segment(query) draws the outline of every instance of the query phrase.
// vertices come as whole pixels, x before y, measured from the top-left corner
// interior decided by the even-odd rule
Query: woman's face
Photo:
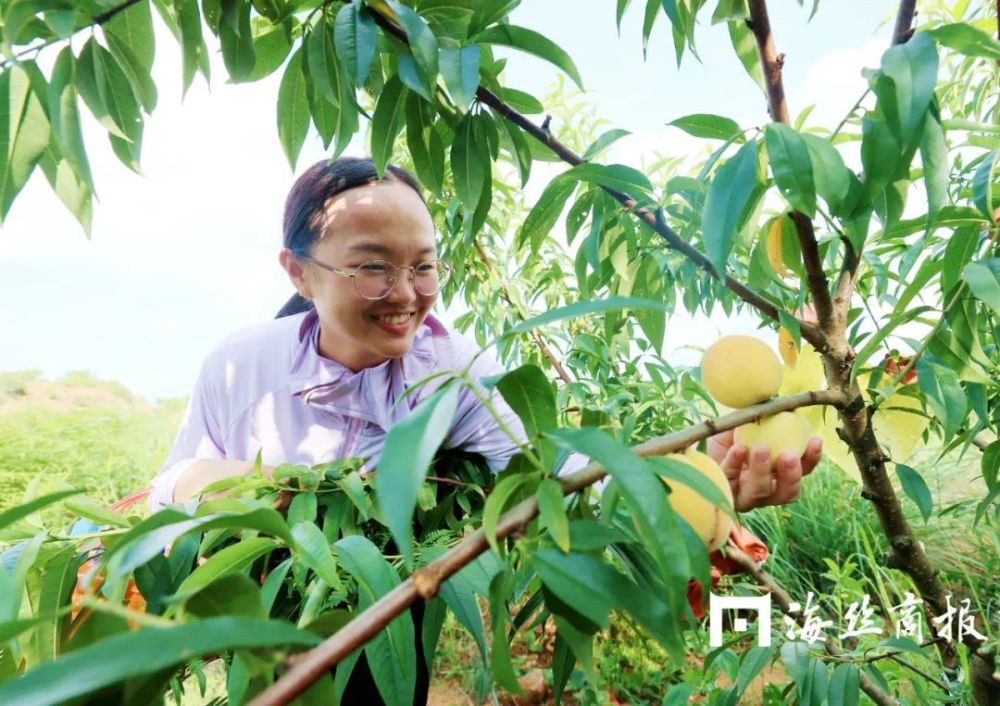
[[[366,299],[357,292],[352,278],[328,271],[308,262],[297,263],[288,251],[282,251],[282,263],[301,294],[312,300],[320,320],[320,354],[356,371],[404,355],[411,347],[414,336],[437,299],[437,295],[421,295],[414,287],[411,270],[401,271],[391,292],[380,300]],[[321,235],[313,245],[310,254],[315,260],[348,272],[367,261],[375,259],[387,260],[398,267],[415,266],[426,260],[436,258],[435,229],[430,215],[420,196],[409,186],[397,180],[387,180],[347,190],[333,198],[328,205]],[[389,324],[383,317],[409,316],[402,324]]]

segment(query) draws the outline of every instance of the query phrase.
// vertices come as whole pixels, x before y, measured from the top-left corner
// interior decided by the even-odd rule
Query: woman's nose
[[[417,293],[415,287],[415,275],[412,269],[404,269],[397,272],[395,283],[392,289],[387,297],[395,300],[411,301],[417,298]]]

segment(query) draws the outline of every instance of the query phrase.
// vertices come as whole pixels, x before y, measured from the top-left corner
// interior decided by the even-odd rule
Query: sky
[[[293,172],[278,143],[275,113],[280,71],[255,84],[226,85],[221,57],[214,53],[212,87],[199,76],[182,101],[180,48],[154,15],[157,26],[157,53],[153,73],[159,92],[158,107],[146,122],[140,176],[126,169],[112,153],[103,131],[85,110],[85,139],[98,194],[90,240],[36,170],[0,229],[0,372],[39,368],[50,379],[72,370],[87,370],[103,379],[114,379],[149,399],[188,395],[207,352],[231,331],[272,318],[293,290],[277,260],[281,242],[281,214],[285,197],[297,174],[326,155],[317,135],[311,133]],[[618,35],[612,0],[524,0],[512,15],[512,22],[544,33],[572,55],[583,78],[587,99],[611,125],[632,131],[606,158],[638,167],[654,152],[679,155],[693,148],[691,139],[666,123],[690,113],[719,113],[751,126],[767,122],[765,98],[739,65],[723,25],[711,26],[707,10],[696,35],[701,62],[686,54],[678,71],[665,15],[658,18],[644,62],[641,44],[642,3],[634,1]],[[772,24],[779,50],[785,54],[785,87],[792,115],[815,103],[807,125],[834,125],[866,89],[861,68],[876,65],[889,41],[894,0],[825,0],[809,24],[807,9],[785,0],[771,3]],[[721,333],[750,333],[756,328],[752,318],[726,320],[721,314],[707,321],[679,315],[669,320],[663,355],[682,364]],[[549,64],[518,52],[508,52],[506,84],[541,96],[558,73]],[[539,170],[526,188],[529,204],[552,173]],[[366,154],[364,127],[346,154]],[[54,58],[54,51],[39,58],[44,67]],[[447,322],[457,312],[438,312]]]

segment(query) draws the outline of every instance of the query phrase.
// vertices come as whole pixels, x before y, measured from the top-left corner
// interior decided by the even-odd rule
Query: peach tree
[[[678,63],[694,54],[695,29],[725,33],[769,109],[754,125],[707,113],[663,117],[709,147],[695,168],[659,156],[640,168],[604,159],[625,128],[602,128],[586,105],[563,90],[540,98],[507,84],[499,48],[532,54],[583,87],[574,59],[541,32],[511,21],[518,0],[202,0],[3,0],[2,17],[0,217],[6,214],[36,167],[88,232],[95,186],[81,129],[82,110],[97,118],[124,167],[139,170],[145,116],[156,108],[154,22],[164,23],[182,50],[183,86],[211,73],[210,52],[219,46],[229,81],[245,84],[279,72],[277,136],[293,168],[311,129],[334,157],[364,128],[378,170],[393,160],[411,166],[427,191],[446,257],[458,270],[443,296],[470,309],[456,324],[497,348],[510,373],[475,382],[462,370],[433,380],[438,390],[392,431],[375,476],[361,476],[356,458],[225,482],[226,498],[175,506],[144,519],[67,489],[33,496],[1,514],[0,701],[8,703],[155,702],[212,659],[224,661],[230,703],[337,702],[362,648],[386,703],[411,703],[419,642],[429,665],[447,611],[470,632],[497,686],[519,691],[509,645],[517,633],[551,621],[556,628],[551,671],[557,701],[575,668],[596,688],[592,644],[614,611],[660,642],[673,667],[683,667],[688,635],[699,628],[685,595],[690,581],[710,585],[706,548],[668,503],[671,482],[684,482],[718,505],[725,501],[711,483],[664,455],[775,412],[808,407],[828,454],[878,516],[886,565],[906,575],[928,618],[949,612],[944,584],[902,510],[913,502],[928,522],[935,505],[923,472],[905,461],[918,444],[969,453],[985,481],[969,529],[994,523],[1000,488],[1000,354],[996,346],[1000,301],[997,170],[999,149],[997,17],[985,2],[926,2],[915,25],[915,0],[900,1],[892,39],[853,108],[834,126],[810,124],[808,111],[792,115],[782,84],[781,38],[772,34],[766,0],[618,0],[605,6],[607,23],[642,11],[644,45],[657,22],[669,24]],[[769,661],[782,660],[801,704],[903,703],[907,675],[869,656],[875,647],[930,656],[941,679],[923,673],[942,701],[997,702],[996,625],[980,625],[957,639],[872,641],[847,650],[831,639],[745,649],[734,687],[713,687],[718,650],[700,666],[711,703],[733,703]],[[719,417],[695,370],[672,365],[661,354],[670,313],[716,310],[752,315],[780,334],[791,382],[777,398]],[[460,385],[495,387],[522,420],[526,437],[507,469],[494,478],[473,458],[439,450]],[[732,545],[725,552],[792,617],[791,598],[762,567]],[[70,535],[37,513],[53,505],[99,525],[88,535]],[[530,205],[521,192],[540,163],[553,176]],[[574,474],[557,474],[570,450],[592,459]],[[405,608],[425,600],[426,618],[419,637]],[[818,14],[812,30],[822,32],[822,6],[796,9]]]

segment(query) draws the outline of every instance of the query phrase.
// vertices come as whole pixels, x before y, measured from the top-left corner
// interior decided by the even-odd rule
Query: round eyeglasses
[[[417,292],[425,297],[437,294],[450,277],[451,269],[447,263],[439,260],[427,260],[414,266],[398,267],[389,261],[379,259],[367,261],[349,271],[342,270],[318,261],[308,256],[300,256],[298,259],[310,262],[322,268],[340,275],[353,278],[356,292],[364,298],[371,300],[382,299],[390,293],[398,280],[400,271],[405,270],[412,270],[414,287]]]

